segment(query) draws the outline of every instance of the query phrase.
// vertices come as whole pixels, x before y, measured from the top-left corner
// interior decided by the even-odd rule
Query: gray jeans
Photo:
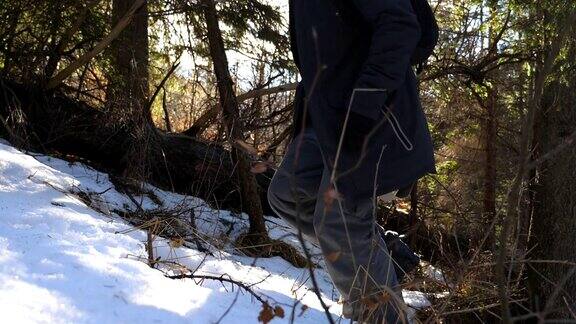
[[[372,197],[367,197],[350,201],[331,194],[332,188],[330,181],[331,170],[325,163],[316,137],[312,129],[306,129],[292,141],[279,168],[273,178],[268,191],[268,200],[273,210],[288,223],[300,230],[306,239],[320,246],[322,251],[328,272],[337,288],[346,302],[349,314],[344,314],[360,322],[377,323],[390,323],[405,322],[405,308],[392,262],[384,241],[377,228],[374,216],[374,201]]]

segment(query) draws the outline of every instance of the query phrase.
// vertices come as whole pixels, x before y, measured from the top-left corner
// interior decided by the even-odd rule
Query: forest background
[[[289,50],[286,1],[244,0],[85,0],[3,0],[0,4],[0,106],[2,136],[17,146],[82,160],[116,175],[123,185],[147,182],[169,190],[200,197],[216,206],[246,212],[250,217],[250,231],[238,242],[251,254],[249,247],[269,242],[263,216],[271,213],[264,198],[266,188],[290,138],[293,97],[298,75]],[[432,4],[441,29],[439,46],[419,77],[421,95],[435,143],[438,173],[420,180],[407,200],[379,205],[379,219],[386,227],[407,234],[407,241],[426,261],[442,267],[452,279],[449,298],[434,299],[435,309],[418,315],[423,320],[519,321],[576,320],[576,94],[576,2],[559,0],[433,0]],[[303,258],[281,248],[267,253],[279,253],[297,264]],[[437,288],[412,281],[423,289],[433,291]]]

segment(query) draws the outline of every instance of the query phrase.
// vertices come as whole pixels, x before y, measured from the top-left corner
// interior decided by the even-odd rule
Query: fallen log
[[[124,158],[132,147],[141,143],[136,143],[129,125],[117,125],[111,121],[104,111],[95,108],[83,102],[71,99],[63,93],[42,91],[40,87],[19,84],[0,79],[0,115],[1,119],[0,132],[14,144],[21,147],[45,153],[67,155],[84,159],[97,169],[116,175],[123,175],[133,162]],[[238,192],[237,179],[231,160],[229,151],[220,145],[179,134],[169,134],[149,125],[147,141],[149,156],[141,157],[146,160],[148,173],[145,177],[149,183],[161,188],[204,199],[214,206],[238,211],[242,210],[242,203]],[[271,214],[265,195],[273,170],[257,175],[261,199],[266,212]]]

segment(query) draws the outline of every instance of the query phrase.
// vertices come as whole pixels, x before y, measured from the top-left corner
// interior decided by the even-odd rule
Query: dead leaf
[[[183,246],[185,242],[185,240],[181,238],[174,238],[170,240],[169,245],[173,248],[179,248]]]
[[[332,185],[330,188],[325,191],[323,197],[324,199],[325,211],[328,212],[333,208],[334,201],[342,198],[341,197],[340,195]]]
[[[268,164],[265,162],[257,162],[251,165],[251,172],[255,174],[260,174],[265,173],[268,169]]]
[[[275,316],[271,307],[265,304],[263,304],[263,307],[258,317],[258,320],[263,323],[266,324],[270,322]]]
[[[333,262],[337,261],[340,257],[342,253],[340,252],[342,251],[336,251],[327,255],[326,258],[328,261]]]
[[[285,314],[285,313],[282,307],[278,306],[276,306],[274,310],[274,312],[275,316],[280,318],[284,318]]]
[[[391,296],[388,292],[384,292],[380,295],[378,295],[378,299],[379,303],[385,304],[391,300]]]
[[[373,299],[375,298],[366,297],[362,299],[361,302],[365,307],[366,309],[371,310],[375,309],[375,308],[380,304]]]
[[[301,307],[301,311],[299,315],[297,316],[300,317],[307,311],[309,307],[306,305],[302,305]]]

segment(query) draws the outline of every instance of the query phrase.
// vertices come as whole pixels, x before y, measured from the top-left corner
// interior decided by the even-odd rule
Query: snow
[[[129,197],[117,191],[107,175],[80,163],[72,163],[47,156],[26,154],[3,142],[0,146],[0,284],[0,313],[4,322],[21,323],[256,323],[263,305],[238,286],[213,280],[169,279],[166,275],[179,273],[176,263],[193,270],[195,275],[223,276],[243,283],[274,306],[282,306],[286,315],[284,319],[274,318],[273,323],[289,323],[293,315],[295,323],[326,323],[326,316],[312,289],[308,270],[295,268],[281,258],[255,259],[240,255],[234,251],[231,241],[247,227],[247,216],[212,209],[199,199],[166,192],[150,186],[145,187],[159,199],[152,199],[152,194],[134,197],[144,210],[190,210],[194,212],[203,244],[213,255],[195,250],[193,244],[177,247],[168,240],[157,237],[154,241],[154,254],[162,260],[157,270],[147,266],[146,232],[137,229],[118,216],[114,211],[134,211],[138,208]],[[323,298],[335,320],[339,320],[341,307],[336,301],[338,296],[326,272],[317,267],[316,275]],[[268,224],[271,236],[299,246],[294,233],[280,220],[270,218]],[[430,306],[423,293],[405,291],[404,296],[410,306],[417,308]],[[315,262],[322,264],[317,248],[311,247]]]
[[[446,278],[444,274],[441,269],[437,268],[430,264],[425,264],[423,267],[423,271],[425,276],[430,279],[444,285],[448,285]]]

